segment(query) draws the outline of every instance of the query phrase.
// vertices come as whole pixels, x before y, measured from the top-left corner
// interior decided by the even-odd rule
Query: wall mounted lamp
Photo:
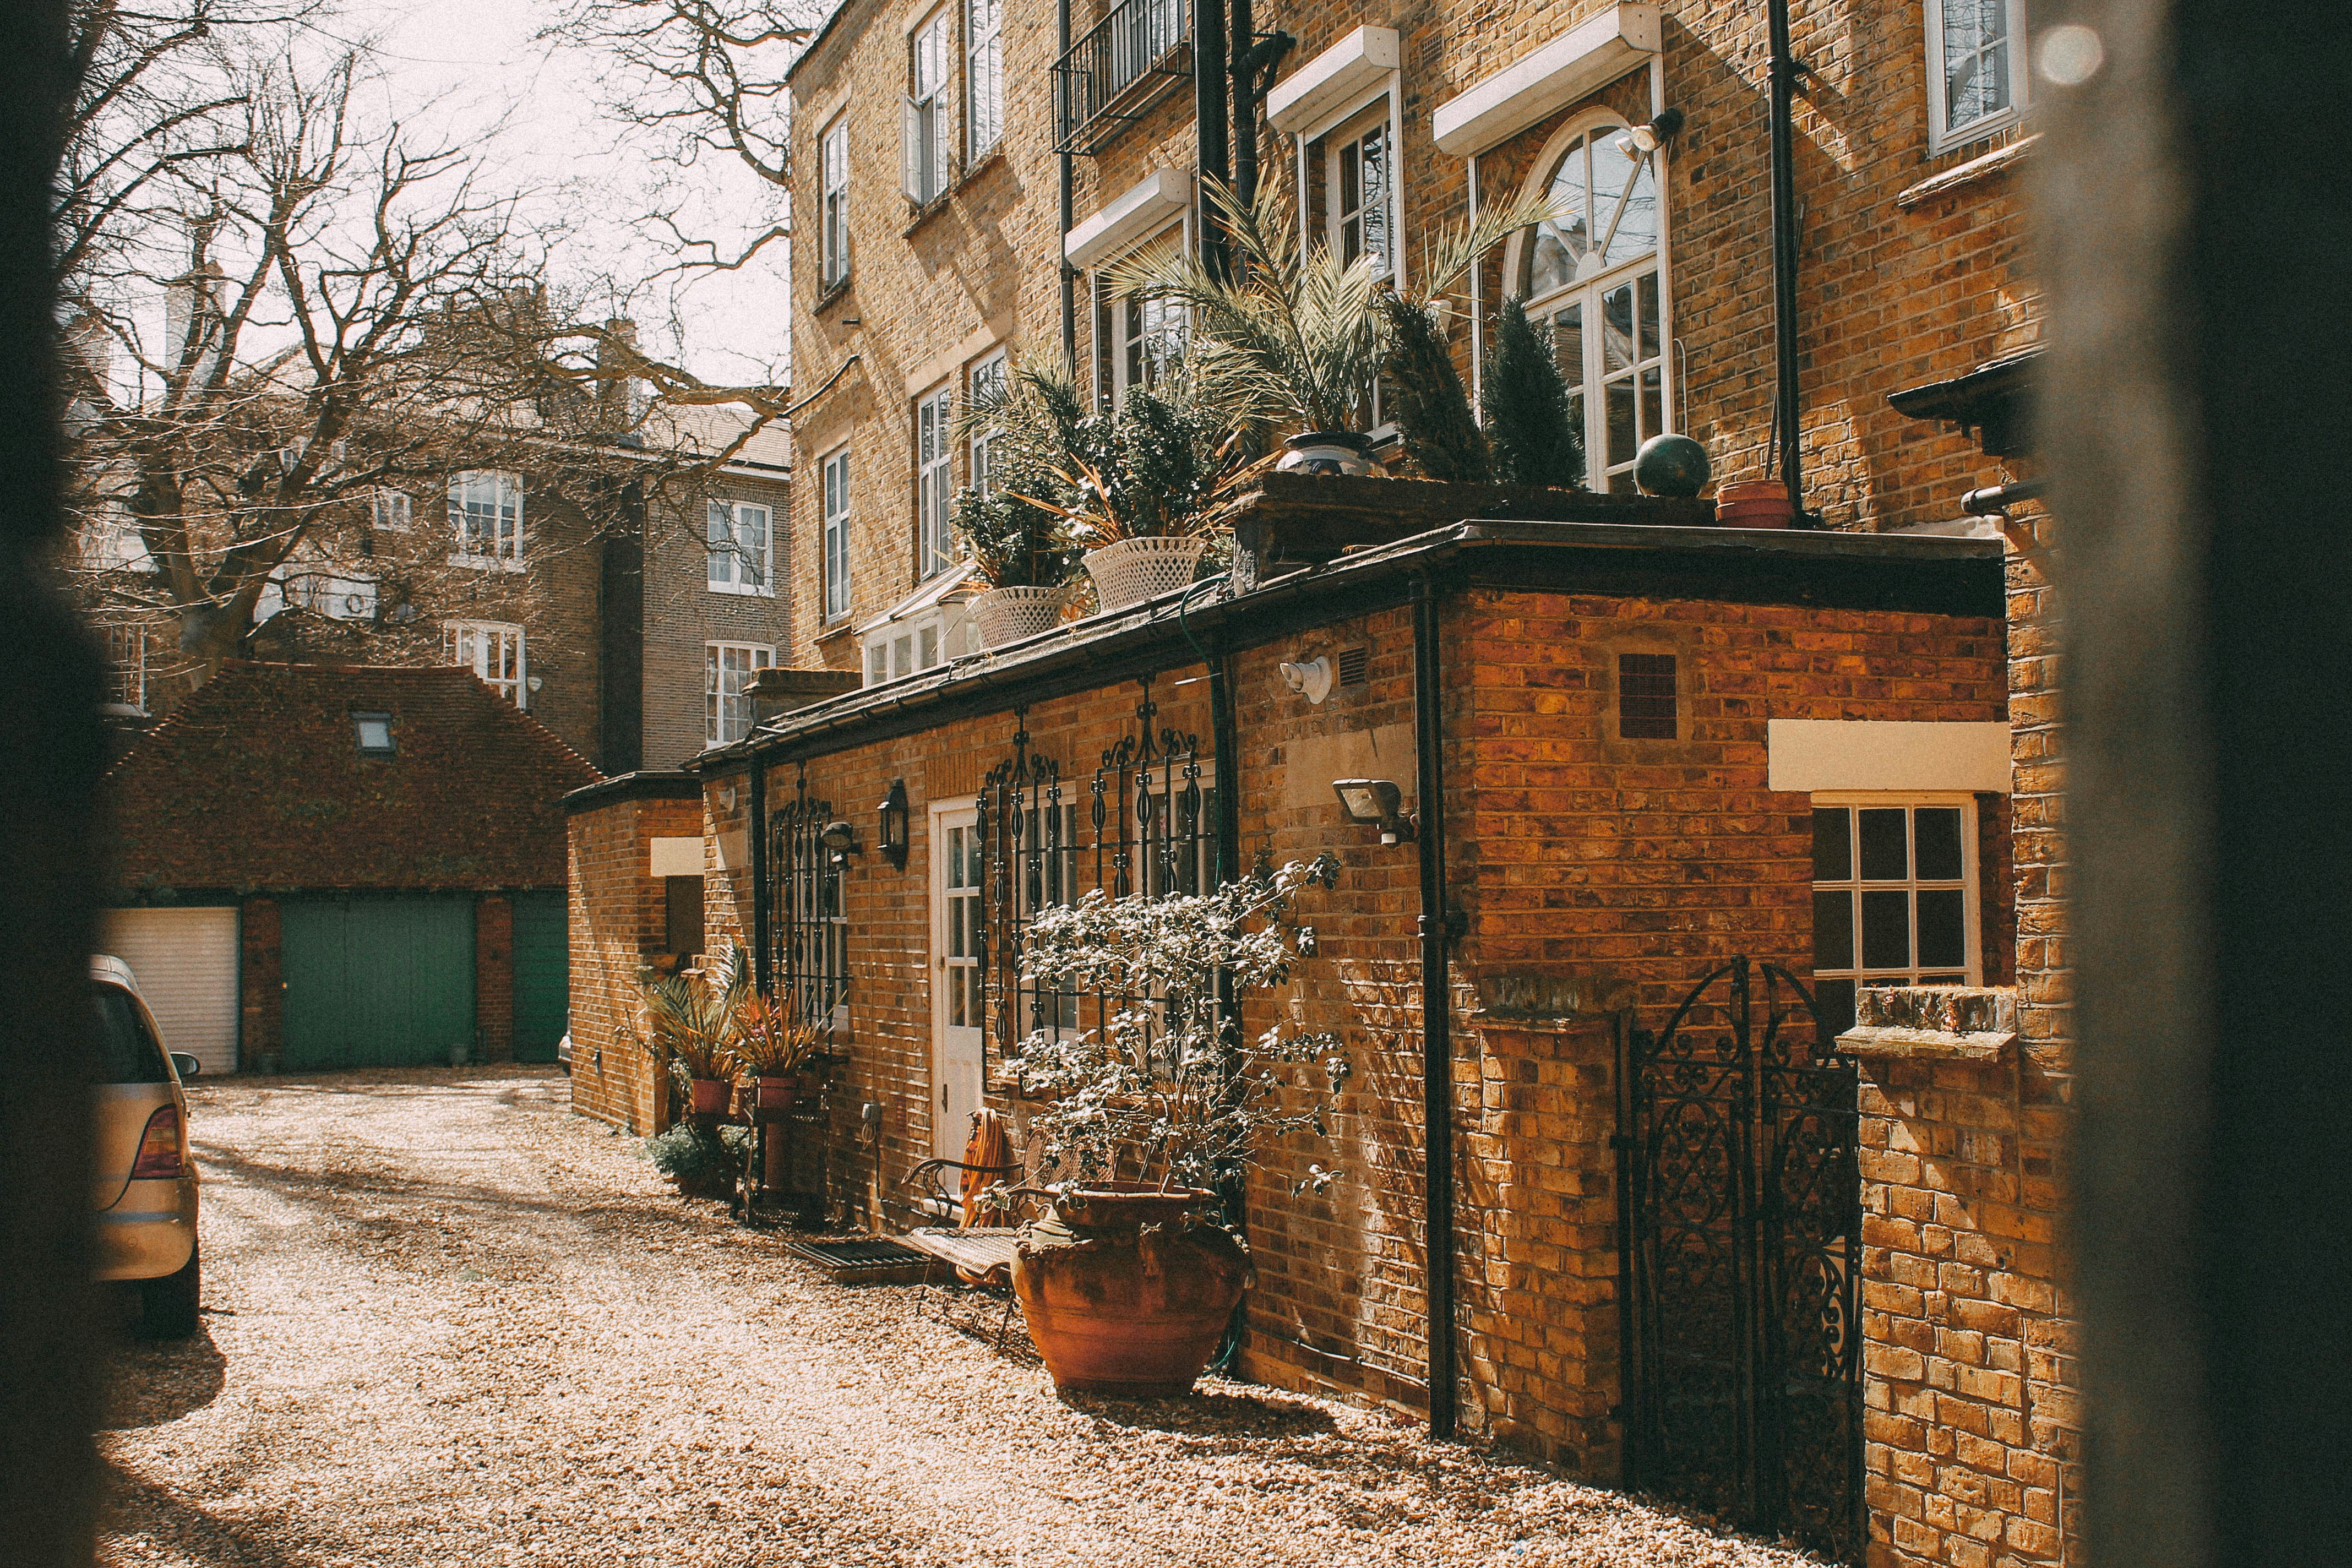
[[[1652,153],[1669,141],[1683,128],[1687,118],[1679,108],[1668,108],[1662,110],[1647,124],[1632,127],[1615,141],[1618,150],[1630,159],[1636,159]]]
[[[1279,672],[1286,686],[1289,690],[1304,695],[1312,705],[1319,705],[1329,695],[1336,675],[1328,657],[1318,657],[1311,661],[1281,663]]]
[[[836,819],[827,824],[820,835],[821,841],[830,852],[833,862],[837,866],[845,865],[849,856],[862,853],[862,846],[858,843],[853,825],[845,820]]]
[[[1412,816],[1402,812],[1401,788],[1391,780],[1346,779],[1334,781],[1333,788],[1350,822],[1379,827],[1381,844],[1390,845],[1416,839],[1416,826]]]
[[[908,856],[908,805],[903,779],[895,779],[878,806],[877,844],[882,853],[896,869],[905,870]]]

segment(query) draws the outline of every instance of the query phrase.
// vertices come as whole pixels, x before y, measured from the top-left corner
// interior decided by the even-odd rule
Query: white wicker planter
[[[1087,553],[1082,560],[1094,584],[1101,613],[1120,611],[1165,594],[1178,591],[1192,584],[1209,542],[1198,536],[1134,538],[1120,541]]]
[[[984,647],[1002,647],[1049,631],[1059,623],[1063,591],[1059,588],[1020,586],[988,590],[976,595],[967,606]]]

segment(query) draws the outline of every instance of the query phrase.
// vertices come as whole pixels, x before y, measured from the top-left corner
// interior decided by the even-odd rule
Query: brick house
[[[456,1046],[476,1058],[553,1060],[568,1003],[562,795],[595,780],[598,773],[550,730],[468,671],[446,668],[328,668],[232,661],[134,744],[109,773],[114,897],[100,940],[131,964],[175,1047],[195,1051],[210,1072],[248,1069],[276,1057],[289,1069],[446,1061]]]

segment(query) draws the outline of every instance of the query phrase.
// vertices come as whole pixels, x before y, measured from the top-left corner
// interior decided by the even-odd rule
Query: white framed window
[[[850,608],[850,448],[845,446],[821,460],[822,520],[822,579],[824,616],[827,623],[846,616]]]
[[[408,531],[412,525],[412,498],[405,492],[387,488],[377,488],[371,494],[371,523],[379,531]]]
[[[1323,139],[1323,186],[1327,243],[1344,265],[1368,253],[1385,269],[1392,264],[1397,224],[1392,131],[1387,95],[1382,95]]]
[[[706,643],[706,742],[711,746],[731,742],[749,732],[753,720],[752,700],[747,689],[757,671],[773,666],[774,649],[771,645],[723,642]]]
[[[974,363],[969,371],[970,405],[1003,394],[1008,384],[1009,368],[1007,352],[1000,350]],[[992,492],[992,444],[1000,432],[992,426],[975,429],[968,438],[968,486],[983,500]]]
[[[1183,350],[1188,323],[1186,310],[1179,304],[1158,298],[1112,295],[1097,284],[1097,340],[1101,348],[1097,387],[1115,405],[1131,387],[1153,385]],[[1170,226],[1135,249],[1169,249],[1182,247],[1189,241],[1185,224]]]
[[[146,711],[146,628],[140,625],[110,624],[106,626],[107,659],[107,709],[121,715],[144,715]]]
[[[772,595],[772,510],[761,503],[711,500],[706,504],[707,584],[710,592],[765,595]]]
[[[2026,19],[2025,0],[1925,0],[1930,153],[1938,153],[1988,136],[2016,122],[2026,107],[2029,72],[2025,69]]]
[[[518,475],[484,470],[454,473],[448,480],[447,503],[455,563],[520,571],[524,562],[522,487]]]
[[[967,125],[967,162],[974,165],[1001,141],[1003,128],[1003,90],[1002,48],[1004,0],[966,0],[965,40]]]
[[[946,192],[950,177],[949,12],[944,6],[917,26],[909,39],[909,91],[903,102],[902,182],[909,202],[925,207]]]
[[[1812,796],[1814,992],[1824,1025],[1835,1032],[1853,1026],[1857,985],[1973,984],[1980,983],[1982,969],[1976,804],[1970,795],[1820,794]]]
[[[923,672],[977,650],[975,633],[967,616],[944,608],[919,618],[891,624],[865,642],[863,649],[865,685],[874,686]]]
[[[848,123],[845,114],[837,118],[820,136],[821,216],[821,284],[828,289],[845,280],[851,268],[846,215],[849,191]]]
[[[1547,185],[1562,216],[1537,226],[1518,247],[1517,283],[1531,320],[1549,332],[1584,440],[1588,482],[1594,490],[1633,493],[1632,464],[1643,440],[1671,428],[1665,344],[1671,340],[1658,258],[1662,215],[1655,157],[1634,149],[1623,121],[1603,115],[1569,127],[1551,166]]]
[[[469,669],[520,709],[528,709],[529,686],[524,631],[520,626],[507,623],[462,621],[445,623],[445,656],[449,663]]]
[[[918,504],[917,579],[928,580],[953,564],[956,557],[950,527],[954,490],[952,470],[952,397],[950,386],[943,384],[919,400],[915,409]]]

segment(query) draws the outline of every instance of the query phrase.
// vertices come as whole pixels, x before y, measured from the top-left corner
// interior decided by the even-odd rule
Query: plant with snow
[[[1055,994],[1097,994],[1118,999],[1118,1010],[1103,1029],[1065,1035],[1034,1032],[1007,1066],[1042,1103],[1030,1122],[1046,1173],[1079,1184],[1124,1179],[1173,1188],[1212,1189],[1253,1165],[1266,1141],[1306,1130],[1328,1137],[1327,1110],[1348,1070],[1335,1035],[1270,1028],[1248,1047],[1239,1039],[1238,1008],[1248,993],[1284,984],[1300,951],[1299,931],[1286,919],[1296,898],[1311,883],[1335,883],[1339,861],[1328,854],[1248,877],[1207,894],[1110,897],[1097,891],[1039,912],[1024,935],[1023,978]],[[1293,1184],[1293,1191],[1327,1187],[1334,1173],[1318,1163]],[[1231,1012],[1220,1003],[1219,976],[1230,982]]]

